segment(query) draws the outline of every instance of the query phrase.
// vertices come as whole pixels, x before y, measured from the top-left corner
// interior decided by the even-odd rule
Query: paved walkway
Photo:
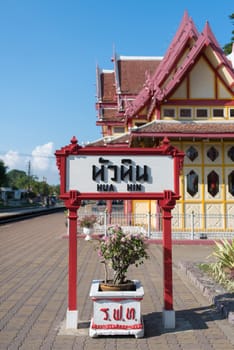
[[[192,246],[178,245],[173,247],[174,269],[173,273],[174,283],[174,308],[176,312],[176,328],[172,330],[164,330],[162,326],[162,310],[163,302],[162,279],[162,251],[159,245],[151,244],[149,248],[150,258],[145,264],[136,269],[131,269],[129,278],[141,279],[145,292],[142,308],[145,327],[145,337],[139,340],[129,336],[115,337],[102,337],[93,339],[88,336],[88,327],[92,312],[92,304],[89,297],[90,282],[94,279],[103,278],[103,266],[98,263],[97,255],[94,249],[94,241],[88,242],[80,237],[78,241],[78,281],[79,329],[67,332],[64,327],[64,323],[67,306],[67,254],[68,242],[63,214],[59,213],[11,224],[0,226],[0,330],[0,349],[40,350],[44,349],[67,350],[73,349],[82,350],[120,350],[124,349],[133,350],[162,350],[166,349],[175,350],[224,350],[230,350],[234,348],[234,327],[213,308],[199,290],[192,285],[177,266],[179,260],[192,261],[202,261],[210,254],[212,246]]]

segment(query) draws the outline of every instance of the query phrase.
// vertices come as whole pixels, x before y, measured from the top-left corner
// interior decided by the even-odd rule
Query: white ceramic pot
[[[86,235],[85,240],[91,240],[92,239],[91,236],[92,229],[87,227],[83,227],[83,233]]]

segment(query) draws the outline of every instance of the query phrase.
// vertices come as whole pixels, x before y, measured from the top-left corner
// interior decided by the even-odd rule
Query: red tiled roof
[[[221,138],[234,140],[234,122],[218,123],[220,122],[174,122],[154,121],[136,129],[133,129],[130,133],[126,133],[118,137],[103,138],[88,145],[91,146],[112,146],[116,147],[121,146],[130,146],[132,139],[141,137],[145,138],[161,138],[165,137],[177,139],[178,138],[190,139],[196,138],[203,139],[210,138],[216,139]]]
[[[102,111],[103,112],[99,114],[99,118],[97,122],[100,126],[101,124],[99,123],[111,122],[120,123],[119,125],[126,121],[124,115],[118,112],[117,108],[103,108]]]
[[[150,75],[152,75],[160,64],[161,60],[160,58],[156,59],[144,59],[144,57],[140,58],[141,57],[133,59],[121,58],[117,61],[118,66],[119,76],[120,90],[122,94],[138,94],[142,88],[146,78],[146,71]]]
[[[105,73],[107,72],[102,72],[100,78],[101,82],[101,86],[102,92],[101,90],[102,101],[105,102],[114,102],[116,101],[115,84],[115,79],[114,72],[110,73],[111,72]]]
[[[117,111],[116,107],[115,109],[107,109],[107,108],[103,110],[103,119],[107,120],[111,120],[116,118]]]
[[[137,129],[132,130],[132,136],[149,136],[147,137],[154,136],[159,136],[163,134],[169,135],[167,137],[174,136],[181,137],[185,136],[194,137],[199,135],[199,137],[229,137],[234,138],[234,122],[224,122],[226,123],[210,122],[164,122],[154,121],[143,126]]]
[[[132,58],[124,57],[122,60],[121,56],[117,61],[117,65],[118,67],[117,72],[107,72],[103,71],[100,73],[101,93],[101,101],[104,103],[116,103],[116,97],[117,93],[116,80],[118,80],[120,84],[120,93],[123,94],[137,95],[142,88],[146,78],[146,73],[152,75],[155,71],[159,64],[162,58],[152,58],[136,57]],[[119,76],[115,78],[115,74],[119,74]]]

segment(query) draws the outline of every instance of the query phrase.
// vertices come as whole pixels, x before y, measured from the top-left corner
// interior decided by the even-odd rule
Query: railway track
[[[37,208],[18,209],[13,211],[8,211],[0,212],[0,225],[8,224],[9,223],[28,219],[39,216],[52,214],[52,213],[64,211],[65,208],[62,206],[57,206],[53,207],[45,208],[47,207]]]

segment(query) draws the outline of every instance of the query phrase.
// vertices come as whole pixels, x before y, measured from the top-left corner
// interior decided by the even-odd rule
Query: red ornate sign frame
[[[116,147],[93,147],[89,146],[83,147],[78,144],[77,139],[73,137],[70,144],[55,152],[57,164],[60,175],[60,196],[64,201],[66,208],[69,209],[69,275],[68,298],[67,328],[77,328],[78,317],[77,302],[77,215],[77,211],[81,204],[81,200],[88,199],[145,199],[152,199],[157,200],[162,210],[163,226],[164,279],[164,324],[167,329],[174,325],[173,317],[170,313],[173,309],[172,261],[171,218],[172,220],[171,210],[175,207],[176,201],[180,198],[179,185],[179,176],[183,165],[184,153],[178,150],[176,147],[172,146],[167,138],[164,139],[161,145],[155,148],[138,148]],[[135,155],[156,156],[170,156],[173,160],[174,191],[165,189],[161,192],[143,193],[135,192],[123,193],[119,192],[81,193],[77,190],[72,190],[66,191],[67,187],[67,160],[69,156],[83,156],[97,155],[104,156],[122,155],[130,157]],[[169,316],[167,318],[167,312],[169,312]]]

